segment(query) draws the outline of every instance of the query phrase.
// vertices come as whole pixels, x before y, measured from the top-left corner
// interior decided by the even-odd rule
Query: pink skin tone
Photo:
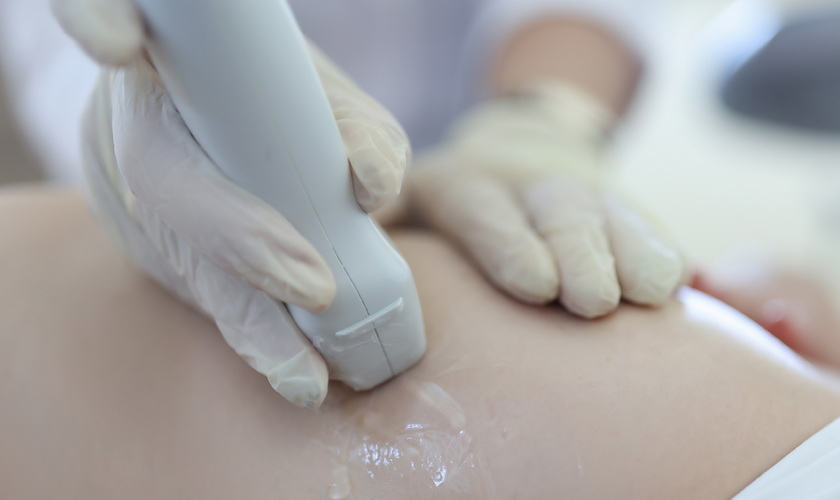
[[[840,369],[840,316],[831,298],[832,294],[826,283],[819,278],[801,270],[779,266],[763,266],[758,275],[729,279],[724,283],[713,280],[701,271],[696,273],[692,283],[693,287],[717,298],[745,314],[802,356],[820,364]]]
[[[560,308],[525,306],[495,289],[456,250],[432,234],[397,232],[392,235],[416,275],[430,346],[424,360],[402,376],[372,392],[357,394],[336,384],[318,414],[291,406],[229,349],[213,325],[155,285],[106,244],[77,193],[34,191],[0,194],[0,261],[15,263],[4,269],[0,296],[0,498],[330,498],[354,494],[359,498],[677,498],[728,499],[840,414],[840,397],[799,357],[739,313],[698,292],[686,291],[660,309],[624,306],[607,318],[593,322],[574,318]]]

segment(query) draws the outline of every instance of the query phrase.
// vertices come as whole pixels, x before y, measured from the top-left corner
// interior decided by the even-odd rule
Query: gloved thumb
[[[129,64],[141,51],[144,37],[142,20],[138,10],[130,0],[51,0],[52,10],[62,28],[94,59],[103,64],[120,66]]]

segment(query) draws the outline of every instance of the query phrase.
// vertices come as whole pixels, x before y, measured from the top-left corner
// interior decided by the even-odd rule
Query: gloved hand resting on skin
[[[336,283],[318,252],[278,212],[225,179],[191,136],[155,72],[142,53],[143,33],[140,17],[130,0],[53,0],[53,8],[63,27],[100,63],[119,66],[104,69],[84,121],[83,128],[89,196],[94,211],[105,231],[149,274],[184,300],[213,318],[228,344],[259,373],[266,376],[275,390],[291,402],[306,407],[318,407],[327,393],[327,374],[325,362],[294,323],[282,302],[317,311],[325,309],[333,300]],[[366,211],[375,210],[398,194],[410,151],[408,139],[392,115],[353,84],[314,48],[313,56],[340,128],[350,162],[357,200]]]
[[[488,101],[465,115],[455,126],[448,141],[417,160],[415,167],[408,173],[400,206],[390,216],[411,216],[442,231],[461,244],[496,285],[518,299],[538,305],[558,299],[570,312],[590,319],[613,312],[622,298],[641,305],[661,305],[687,278],[687,267],[682,257],[655,226],[624,200],[601,163],[602,150],[606,133],[613,120],[606,107],[573,86],[544,81],[528,88],[519,96]]]

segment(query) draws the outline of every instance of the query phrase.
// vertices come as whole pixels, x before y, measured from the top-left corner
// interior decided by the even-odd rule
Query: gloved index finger
[[[344,74],[315,47],[310,43],[310,53],[323,84],[341,134],[355,179],[356,196],[362,208],[369,212],[376,210],[399,194],[404,172],[410,160],[411,150],[409,139],[397,120],[387,109],[362,90]]]
[[[319,408],[327,393],[328,374],[326,364],[307,338],[303,335],[283,305],[276,302],[263,292],[255,289],[209,264],[200,266],[193,279],[198,302],[210,312],[227,343],[255,370],[267,377],[273,389],[293,404],[311,409]]]
[[[502,185],[492,179],[478,176],[462,175],[452,169],[429,167],[411,171],[407,186],[410,202],[423,217],[425,223],[441,231],[455,240],[473,257],[487,276],[504,291],[525,302],[539,304],[550,302],[557,298],[559,279],[551,253],[532,228],[525,214],[510,192]]]
[[[314,311],[323,310],[331,303],[335,293],[335,283],[327,265],[311,244],[297,232],[288,220],[266,203],[236,186],[224,177],[195,141],[163,89],[155,83],[155,75],[148,63],[139,59],[136,64],[119,72],[122,76],[113,80],[113,143],[120,171],[137,200],[133,213],[150,238],[159,242],[159,250],[171,256],[170,262],[178,261],[177,243],[182,240],[214,264],[277,299]],[[170,229],[177,238],[162,237]]]
[[[157,277],[170,283],[177,282],[182,293],[213,319],[228,344],[256,371],[267,377],[273,389],[294,404],[311,409],[319,407],[327,392],[327,366],[310,342],[299,329],[284,306],[261,291],[227,273],[206,259],[187,243],[179,240],[171,230],[165,228],[160,238],[180,246],[181,262],[168,261]],[[167,279],[166,273],[177,275],[177,280]]]
[[[661,305],[671,297],[677,288],[687,280],[689,268],[680,252],[658,233],[656,228],[630,207],[614,196],[604,196],[604,202],[608,223],[610,239],[615,257],[617,271],[623,298],[631,302],[644,305]]]
[[[144,38],[142,19],[138,11],[130,0],[51,0],[51,6],[55,16],[65,32],[78,42],[83,49],[95,60],[103,64],[120,66],[128,64],[140,54]]]
[[[607,235],[607,222],[596,193],[584,183],[561,177],[545,179],[528,187],[522,196],[535,226],[550,248],[557,263],[561,283],[560,302],[571,312],[585,318],[593,318],[603,316],[613,311],[618,305],[621,294],[611,247]]]

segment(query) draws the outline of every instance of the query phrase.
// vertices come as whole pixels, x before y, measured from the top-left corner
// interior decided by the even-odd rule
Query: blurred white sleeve
[[[492,59],[512,36],[524,26],[553,15],[569,16],[594,22],[606,28],[644,59],[654,45],[659,24],[657,19],[663,7],[660,0],[488,0],[475,21],[465,47],[465,89],[473,88],[468,93],[482,92],[481,80],[488,70]]]
[[[80,125],[81,117],[98,75],[98,67],[63,32],[54,20],[49,7],[49,0],[0,0],[0,61],[7,84],[8,99],[26,138],[44,166],[51,180],[58,183],[82,185]]]

